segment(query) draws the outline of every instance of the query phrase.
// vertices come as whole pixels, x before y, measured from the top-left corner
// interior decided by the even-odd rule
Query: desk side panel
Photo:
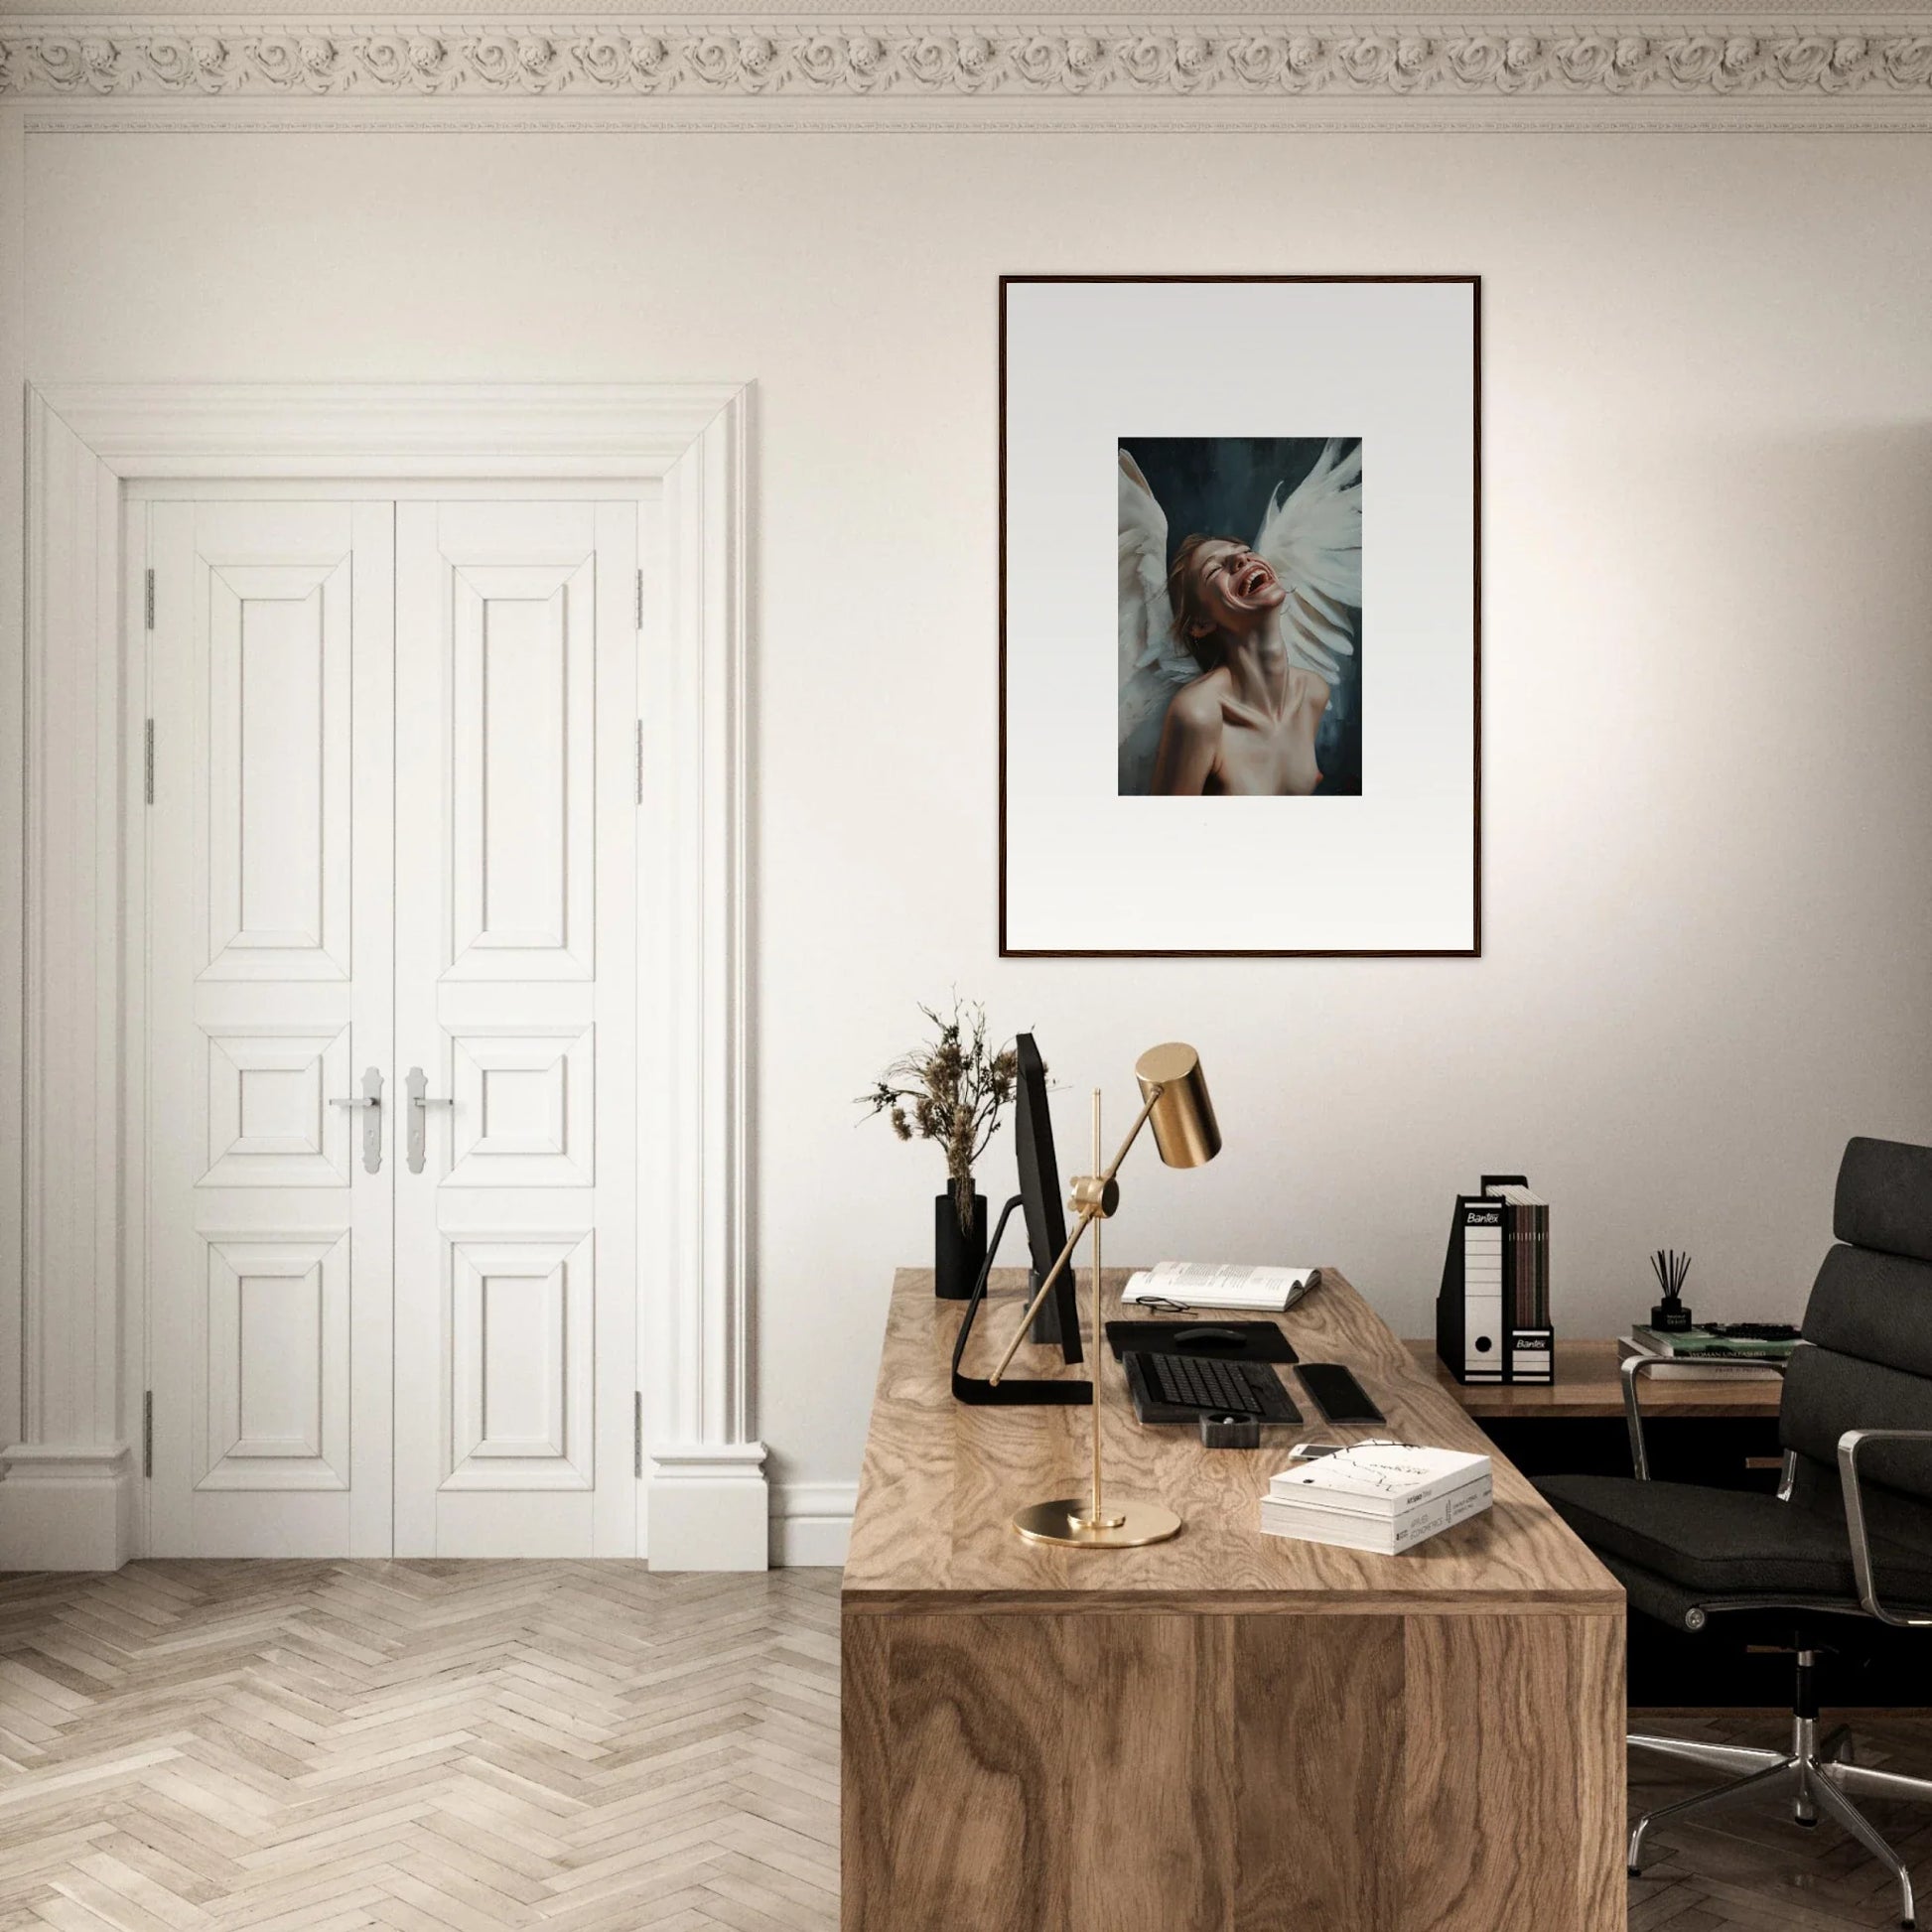
[[[1239,1619],[1233,1659],[1231,1746],[1241,1785],[1234,1850],[1237,1877],[1231,1932],[1281,1932],[1287,1927],[1388,1929],[1401,1924],[1405,1656],[1403,1619],[1391,1616],[1291,1618],[1265,1615]]]
[[[1608,1932],[1622,1923],[1621,1617],[1184,1616],[1155,1611],[1034,1618],[970,1613],[847,1618],[844,1932]]]
[[[1417,1616],[1405,1619],[1406,1749],[1403,1834],[1407,1879],[1403,1915],[1388,1922],[1406,1932],[1441,1932],[1448,1927],[1489,1928],[1489,1932],[1549,1932],[1560,1925],[1584,1932],[1622,1932],[1626,1910],[1622,1832],[1625,1814],[1624,1617],[1610,1615],[1537,1618]]]
[[[1069,1690],[1057,1618],[1034,1621],[939,1615],[901,1618],[844,1618],[845,1708],[842,1771],[842,1932],[958,1932],[965,1927],[1067,1932],[1069,1869],[1065,1853],[1072,1744],[1099,1750],[1094,1732],[1084,1728],[1070,1739],[1064,1719]],[[854,1668],[861,1710],[852,1710]]]
[[[893,1625],[889,1620],[845,1615],[841,1625],[841,1932],[886,1932],[891,1895],[890,1822],[894,1811],[889,1700],[890,1638]]]

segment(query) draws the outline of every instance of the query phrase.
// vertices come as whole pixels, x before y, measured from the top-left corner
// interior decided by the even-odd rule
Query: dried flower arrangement
[[[974,1221],[974,1166],[998,1131],[1001,1113],[1016,1095],[1017,1057],[1013,1045],[989,1049],[984,1006],[955,999],[950,1018],[922,1005],[920,1011],[937,1031],[933,1040],[907,1051],[885,1070],[870,1093],[857,1100],[873,1116],[885,1111],[900,1140],[924,1139],[942,1144],[962,1234],[971,1232]]]

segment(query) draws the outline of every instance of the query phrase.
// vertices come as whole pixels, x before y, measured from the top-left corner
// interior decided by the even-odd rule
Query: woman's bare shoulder
[[[1223,721],[1222,702],[1225,673],[1221,667],[1216,667],[1181,687],[1171,701],[1169,715],[1177,724],[1193,732],[1218,731]]]

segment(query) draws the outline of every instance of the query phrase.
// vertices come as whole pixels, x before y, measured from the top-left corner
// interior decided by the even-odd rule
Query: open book
[[[1161,1262],[1151,1269],[1134,1272],[1122,1294],[1124,1305],[1169,1303],[1185,1308],[1206,1308],[1281,1312],[1294,1306],[1310,1288],[1318,1285],[1318,1270],[1276,1266]]]

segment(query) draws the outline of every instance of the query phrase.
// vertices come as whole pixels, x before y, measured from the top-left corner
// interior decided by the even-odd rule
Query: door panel
[[[209,977],[287,980],[349,978],[351,570],[347,556],[332,567],[209,567],[206,570],[208,751]]]
[[[634,793],[636,502],[402,502],[397,521],[398,700],[397,1066],[425,1074],[421,1167],[406,1160],[397,1173],[397,1555],[621,1555],[635,1549],[630,1412],[634,1286]]]
[[[594,761],[596,590],[594,556],[574,566],[515,568],[477,566],[452,569],[452,782],[446,803],[453,820],[454,947],[445,975],[452,980],[590,980],[596,976],[593,952]],[[588,522],[592,505],[572,506]]]
[[[332,1097],[352,1092],[350,1027],[319,1032],[297,1021],[278,1027],[260,1025],[244,1030],[205,1026],[207,1069],[206,1166],[198,1187],[349,1186],[356,1143],[350,1110],[332,1106]]]
[[[363,1069],[392,1064],[391,898],[393,518],[387,502],[164,502],[148,507],[157,606],[148,672],[158,755],[148,853],[150,1068],[147,1101],[154,1463],[149,1544],[154,1555],[387,1555],[391,1546],[390,1403],[392,1213],[390,1173],[365,1170],[359,1111],[334,1104],[361,1093]]]
[[[594,1340],[594,1233],[451,1240],[452,1470],[443,1485],[447,1491],[552,1488],[584,1491],[594,1484],[592,1355]]]
[[[350,1483],[348,1392],[351,1385],[349,1329],[350,1233],[324,1232],[308,1239],[204,1233],[208,1268],[206,1412],[194,1419],[201,1429],[197,1459],[203,1491],[348,1490]]]
[[[595,1182],[595,1028],[571,1025],[548,1029],[528,1025],[514,1028],[474,1027],[453,1035],[452,1186],[589,1187]]]

